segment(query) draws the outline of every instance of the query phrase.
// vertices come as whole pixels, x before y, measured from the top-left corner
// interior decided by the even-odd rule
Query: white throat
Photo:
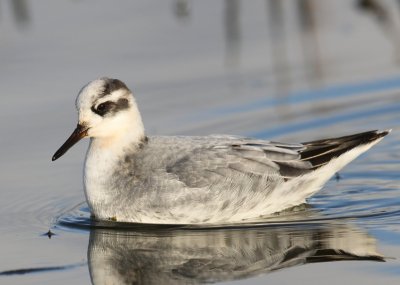
[[[112,131],[111,135],[102,135],[92,138],[90,143],[85,162],[84,177],[85,193],[87,202],[93,213],[98,216],[105,216],[112,217],[114,213],[100,213],[101,209],[108,209],[113,208],[105,206],[112,201],[112,197],[116,197],[114,191],[108,183],[112,182],[111,176],[116,166],[118,166],[127,151],[131,152],[138,148],[145,137],[144,127],[138,110],[136,106],[133,106],[121,116],[120,124],[116,127],[115,123],[111,125]]]

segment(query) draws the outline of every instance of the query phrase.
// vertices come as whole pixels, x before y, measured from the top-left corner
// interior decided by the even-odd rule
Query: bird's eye
[[[106,108],[106,104],[104,103],[102,103],[98,105],[97,110],[98,111],[100,112],[105,110]]]
[[[93,112],[101,116],[103,116],[110,111],[113,107],[114,102],[108,101],[100,104],[96,107],[93,106],[92,109]]]

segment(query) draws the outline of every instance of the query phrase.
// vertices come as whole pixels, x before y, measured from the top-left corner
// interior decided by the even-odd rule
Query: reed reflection
[[[15,22],[19,28],[24,28],[28,27],[31,21],[30,11],[28,3],[26,0],[10,0],[9,2],[12,16],[13,16]],[[5,4],[4,2],[0,4]],[[3,6],[0,7],[1,9]]]
[[[373,21],[380,27],[383,33],[393,45],[395,58],[398,65],[400,62],[400,38],[399,34],[400,28],[398,8],[399,8],[400,2],[399,0],[396,4],[392,1],[361,0],[360,0],[358,0],[356,6],[358,10],[365,13],[376,21]]]
[[[323,224],[325,225],[312,225],[248,228],[238,229],[190,230],[153,230],[139,229],[131,231],[118,231],[102,229],[96,229],[91,231],[88,252],[88,261],[92,284],[190,284],[216,282],[247,278],[298,265],[317,262],[348,260],[364,260],[383,261],[383,257],[376,251],[376,243],[375,239],[359,229],[346,225]]]

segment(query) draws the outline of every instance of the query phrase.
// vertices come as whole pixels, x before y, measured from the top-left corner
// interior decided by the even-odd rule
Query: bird
[[[147,136],[137,104],[131,90],[121,80],[107,77],[101,77],[86,84],[79,92],[75,102],[78,113],[78,124],[71,135],[52,157],[53,161],[65,154],[71,147],[83,138],[91,138],[85,159],[83,178],[86,201],[94,220],[146,224],[211,225],[236,224],[253,222],[305,203],[307,199],[321,189],[326,182],[347,164],[381,140],[392,130],[374,130],[340,137],[317,140],[300,143],[286,143],[229,135],[189,136]]]

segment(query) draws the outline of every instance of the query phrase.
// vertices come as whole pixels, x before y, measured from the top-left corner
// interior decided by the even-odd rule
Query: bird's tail
[[[385,136],[392,131],[388,130],[382,131],[374,130],[370,131],[341,137],[313,141],[302,143],[305,145],[305,149],[301,151],[301,159],[307,161],[311,163],[314,169],[320,168],[320,167],[325,165],[333,159],[338,157],[347,152],[357,147],[362,145],[369,146],[365,151],[378,142]],[[362,152],[358,153],[361,154]]]
[[[327,139],[309,142],[304,143],[305,149],[300,153],[302,159],[310,162],[315,170],[296,178],[290,180],[283,184],[279,191],[272,192],[278,197],[273,197],[278,201],[284,201],[283,205],[280,205],[281,208],[288,208],[305,202],[306,199],[321,189],[324,184],[336,173],[349,163],[381,140],[386,135],[391,131],[387,130],[385,131],[371,131],[337,138]]]

